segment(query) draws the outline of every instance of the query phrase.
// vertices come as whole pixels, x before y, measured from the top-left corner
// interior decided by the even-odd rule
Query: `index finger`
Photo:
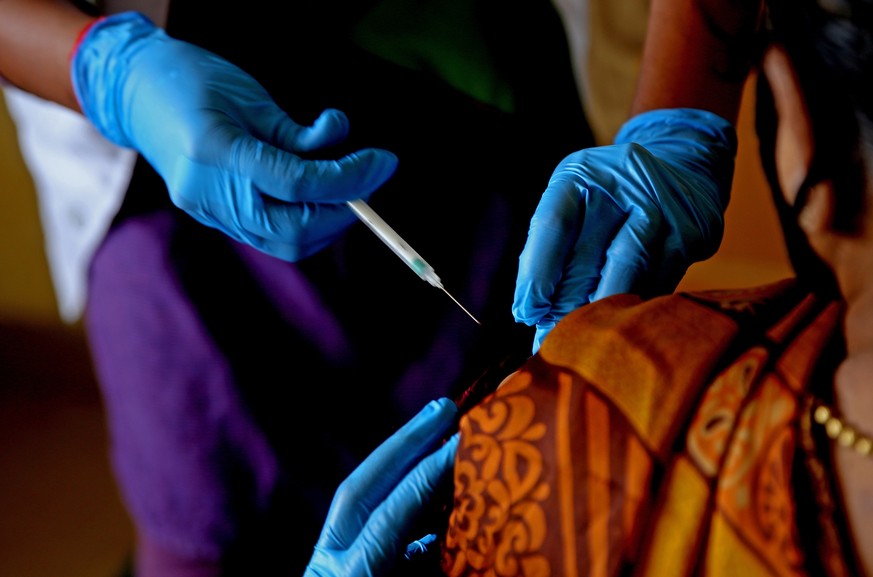
[[[398,485],[412,468],[441,440],[453,425],[457,414],[457,407],[451,400],[444,398],[431,402],[407,423],[385,441],[365,459],[339,487],[330,508],[320,542],[321,546],[339,545],[345,547],[355,541],[372,513]],[[348,519],[357,519],[359,523],[349,523]],[[336,541],[336,543],[321,543],[325,540]]]
[[[652,264],[651,257],[652,249],[660,235],[661,218],[655,213],[646,213],[639,209],[633,209],[627,220],[617,233],[606,253],[606,261],[602,269],[601,279],[592,298],[592,302],[613,295],[638,291],[645,280]]]
[[[397,157],[392,153],[382,149],[368,148],[354,152],[337,159],[309,160],[270,145],[246,135],[235,143],[235,165],[229,168],[250,179],[253,185],[264,194],[285,202],[328,202],[339,203],[369,195],[387,181],[397,168]]]

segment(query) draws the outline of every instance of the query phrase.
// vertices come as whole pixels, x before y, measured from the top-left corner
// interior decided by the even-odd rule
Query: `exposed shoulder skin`
[[[79,107],[73,90],[70,73],[69,56],[79,34],[93,18],[66,1],[54,0],[0,0],[0,76],[23,90],[78,111]]]
[[[759,25],[763,8],[763,0],[653,0],[637,90],[632,112],[637,114],[651,109],[685,107],[708,110],[735,124],[738,116],[744,84],[751,67],[754,43],[753,36]]]

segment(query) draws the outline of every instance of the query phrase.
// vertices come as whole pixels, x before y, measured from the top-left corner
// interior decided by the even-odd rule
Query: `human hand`
[[[458,442],[457,434],[431,454],[434,447],[454,425],[459,410],[452,401],[444,398],[431,402],[411,420],[379,446],[339,487],[334,497],[323,530],[303,577],[370,577],[385,574],[406,550],[410,530],[442,482],[450,477]]]
[[[283,112],[256,80],[226,60],[186,42],[173,39],[139,13],[127,12],[98,21],[83,37],[72,57],[72,79],[83,114],[112,142],[139,151],[164,179],[173,202],[200,222],[285,261],[295,261],[315,253],[328,245],[356,219],[344,201],[371,196],[395,171],[398,159],[391,153],[380,149],[364,149],[335,160],[304,160],[297,154],[315,151],[344,141],[349,129],[348,119],[340,110],[327,110],[310,126],[299,126]]]
[[[722,118],[706,111],[690,109],[665,109],[643,113],[629,120],[620,130],[613,145],[585,149],[567,156],[556,168],[531,221],[528,238],[521,255],[512,311],[516,321],[537,327],[533,350],[537,351],[546,335],[562,317],[580,306],[616,293],[635,292],[645,295],[672,293],[691,264],[709,257],[718,249],[724,229],[724,214],[730,194],[737,143],[734,127]]]

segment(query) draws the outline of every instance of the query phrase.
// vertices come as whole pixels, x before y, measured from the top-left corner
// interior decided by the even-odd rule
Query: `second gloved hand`
[[[379,446],[339,487],[334,497],[323,529],[304,577],[375,577],[386,574],[406,551],[410,531],[439,486],[450,478],[458,441],[457,435],[433,451],[455,422],[459,410],[452,401],[444,398],[431,402],[411,420]]]
[[[297,125],[281,110],[258,82],[239,68],[213,54],[188,43],[175,40],[138,13],[128,12],[101,19],[84,34],[72,57],[72,75],[75,92],[85,115],[111,142],[137,150],[156,169],[166,183],[174,203],[201,222],[283,260],[296,261],[316,252],[329,244],[356,219],[344,201],[367,197],[393,175],[398,159],[388,151],[367,148],[335,160],[304,160],[296,154],[314,151],[344,141],[349,129],[347,117],[338,110],[327,110],[310,126]]]
[[[629,120],[620,130],[613,145],[581,150],[566,157],[556,168],[531,221],[528,238],[521,255],[512,311],[516,321],[537,327],[533,351],[537,351],[546,335],[562,317],[580,306],[617,293],[634,292],[647,296],[672,292],[691,264],[713,255],[721,242],[737,147],[736,133],[731,123],[713,113],[692,109],[667,109],[645,112]]]

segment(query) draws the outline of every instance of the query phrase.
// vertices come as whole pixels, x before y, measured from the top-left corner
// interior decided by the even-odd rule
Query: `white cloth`
[[[121,203],[128,185],[136,156],[135,151],[118,147],[102,137],[84,117],[64,107],[37,97],[6,84],[3,89],[8,111],[16,127],[20,151],[36,188],[48,262],[61,318],[70,324],[81,318],[87,296],[87,276],[91,258],[106,232]]]
[[[0,79],[8,111],[16,127],[21,154],[34,182],[37,194],[48,262],[60,316],[66,322],[73,323],[81,318],[87,297],[87,278],[90,262],[120,205],[129,183],[136,156],[135,151],[118,147],[107,140],[81,115],[55,103],[40,98],[16,88]],[[108,0],[103,4],[106,14],[139,9],[159,25],[164,25],[169,0]]]

